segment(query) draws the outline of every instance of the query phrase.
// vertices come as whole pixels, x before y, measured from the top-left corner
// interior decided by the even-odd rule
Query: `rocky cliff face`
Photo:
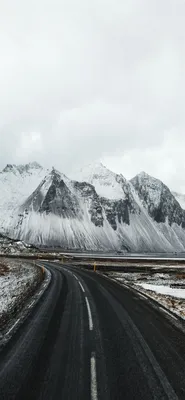
[[[180,205],[183,210],[185,210],[185,195],[177,192],[172,192],[173,195],[176,199]]]
[[[132,179],[131,182],[135,189],[144,206],[147,210],[150,216],[158,223],[163,223],[167,222],[171,227],[174,222],[175,223],[185,229],[185,213],[176,199],[172,193],[167,186],[163,184],[160,180],[154,178],[143,172]]]
[[[101,201],[95,190],[94,186],[85,182],[80,182],[74,181],[73,183],[73,187],[76,193],[76,196],[81,198],[86,206],[88,210],[90,217],[91,221],[95,226],[99,227],[103,227],[103,210],[102,206]]]
[[[0,215],[1,231],[14,238],[23,240],[37,245],[41,244],[50,246],[54,245],[66,248],[73,248],[95,250],[117,250],[140,251],[185,251],[185,212],[168,188],[161,182],[144,173],[140,174],[128,182],[123,176],[110,171],[100,163],[87,167],[71,180],[53,168],[51,171],[46,171],[36,163],[32,163],[25,166],[8,165],[0,174],[0,187],[2,195],[0,199]]]
[[[67,178],[66,176],[61,174],[57,171],[54,168],[43,180],[36,190],[31,195],[19,209],[26,212],[33,211],[43,214],[46,213],[46,215],[53,214],[60,217],[67,218],[75,218],[78,216],[79,208],[78,200],[69,189],[66,184]]]
[[[130,221],[129,213],[140,213],[140,210],[134,198],[128,181],[121,175],[119,175],[109,170],[101,164],[88,165],[85,169],[76,174],[76,176],[80,181],[84,180],[90,184],[96,194],[97,199],[103,210],[107,220],[112,227],[116,231],[119,224],[123,223],[129,225]]]

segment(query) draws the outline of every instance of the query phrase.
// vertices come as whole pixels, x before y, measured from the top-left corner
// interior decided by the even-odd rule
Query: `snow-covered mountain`
[[[128,201],[124,198],[114,202],[104,198],[99,197],[93,185],[86,182],[79,182],[70,180],[64,175],[53,169],[42,181],[36,189],[17,210],[13,217],[13,224],[7,227],[9,234],[20,238],[32,243],[37,243],[48,245],[54,244],[70,248],[107,249],[128,248],[128,240],[124,240],[116,231],[119,224],[129,225],[129,220]],[[132,198],[129,205],[130,209],[134,207]],[[136,204],[137,210],[139,214],[139,209]]]
[[[144,172],[142,172],[132,179],[131,182],[139,196],[142,201],[143,205],[146,207],[149,214],[155,221],[159,223],[168,221],[169,225],[172,225],[172,223],[176,223],[180,226],[181,224],[184,229],[185,227],[185,213],[178,202],[170,191],[166,185],[165,185],[159,180],[150,176]]]
[[[180,205],[183,210],[185,210],[185,194],[178,193],[176,192],[172,192],[173,195],[176,199]]]
[[[144,172],[142,172],[134,177],[131,182],[143,206],[147,211],[150,217],[156,222],[158,227],[169,242],[179,251],[183,251],[185,244],[185,212],[180,205],[168,187],[159,180],[155,178],[150,176]]]
[[[129,182],[123,176],[110,171],[101,164],[90,165],[79,172],[71,179],[53,168],[51,171],[45,170],[36,162],[23,166],[8,165],[0,174],[0,220],[1,232],[5,233],[13,238],[19,239],[36,245],[61,246],[65,248],[74,248],[94,250],[122,250],[159,252],[164,251],[185,250],[185,214],[173,195],[163,183],[143,173],[138,175]]]
[[[90,183],[94,186],[96,191],[99,196],[107,198],[111,200],[115,200],[124,199],[125,190],[127,195],[127,183],[125,178],[121,175],[116,174],[108,169],[101,163],[94,163],[96,164],[91,164],[76,172],[73,178],[78,181],[82,181]]]
[[[8,164],[0,174],[0,221],[1,231],[6,231],[6,225],[10,223],[15,210],[17,210],[17,207],[21,205],[24,200],[29,196],[44,177],[46,175],[47,171],[42,168],[38,163],[34,162],[29,164],[23,165],[12,165]]]

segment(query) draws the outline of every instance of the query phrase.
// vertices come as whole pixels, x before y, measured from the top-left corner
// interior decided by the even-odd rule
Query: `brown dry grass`
[[[9,266],[3,261],[1,262],[0,263],[0,276],[5,276],[9,271]]]
[[[178,273],[180,274],[176,274],[176,278],[179,279],[185,279],[185,273]]]

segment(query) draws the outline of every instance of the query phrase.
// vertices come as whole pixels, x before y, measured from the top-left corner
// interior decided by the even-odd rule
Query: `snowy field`
[[[142,284],[138,284],[142,287],[147,290],[152,291],[159,294],[171,296],[177,298],[185,299],[185,289],[183,288],[175,288],[168,286],[161,285],[155,284],[157,285],[152,284],[148,284],[144,283]]]
[[[40,270],[35,267],[31,264],[13,260],[9,261],[4,260],[0,260],[0,333],[2,333],[6,327],[11,321],[21,310],[25,306],[26,302],[29,298],[35,291],[42,279],[42,274]]]
[[[150,272],[136,273],[124,273],[112,272],[107,275],[112,278],[122,283],[128,284],[136,289],[152,298],[173,312],[185,319],[185,267],[183,271],[181,266],[178,272],[177,269],[172,273],[172,266],[167,273],[161,273],[157,272],[151,274]]]

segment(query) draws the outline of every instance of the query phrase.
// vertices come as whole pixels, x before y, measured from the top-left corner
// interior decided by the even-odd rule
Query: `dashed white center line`
[[[95,355],[93,352],[91,355],[91,398],[92,400],[96,400],[98,399],[97,388],[97,382],[96,365],[96,360]]]
[[[85,299],[87,307],[88,312],[89,324],[89,330],[93,330],[93,324],[91,311],[88,299],[87,298],[86,296]]]
[[[78,282],[83,292],[85,293],[85,290],[83,286],[78,278],[74,273],[73,275]]]
[[[80,281],[79,280],[79,284],[83,292],[85,293],[85,290]]]

